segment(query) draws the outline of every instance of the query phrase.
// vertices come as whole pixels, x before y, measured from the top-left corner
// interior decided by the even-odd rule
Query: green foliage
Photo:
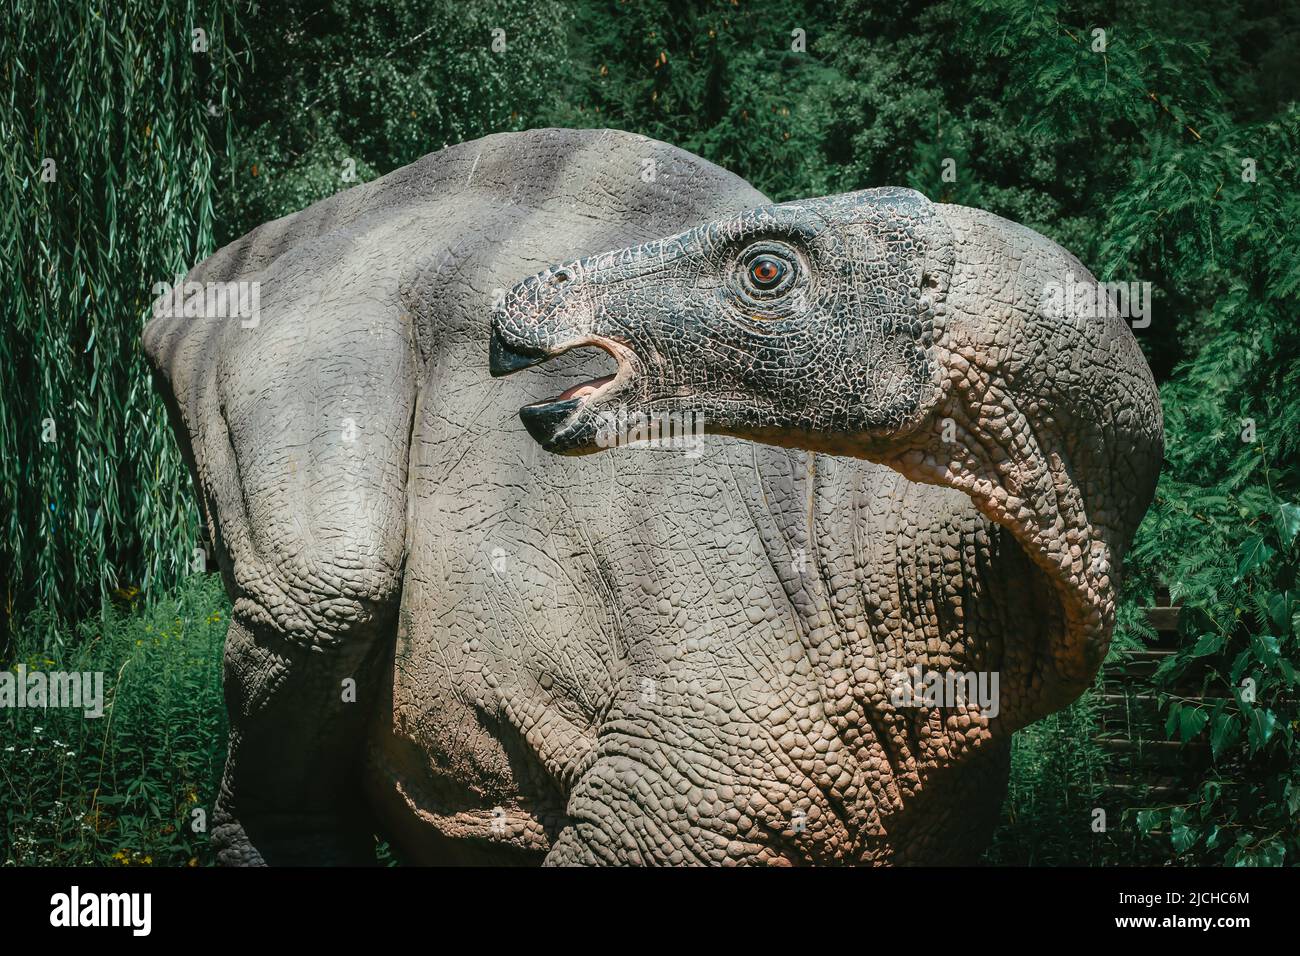
[[[556,0],[338,0],[259,4],[252,16],[257,25],[241,37],[255,66],[256,81],[242,86],[231,186],[222,196],[222,242],[234,239],[265,221],[294,212],[355,183],[368,181],[441,148],[491,133],[550,125],[542,109],[567,82],[571,69],[566,32],[573,18],[570,5]]]
[[[1156,500],[1129,557],[1129,599],[1148,598],[1160,579],[1184,602],[1182,648],[1154,677],[1164,690],[1171,739],[1208,739],[1215,764],[1190,804],[1142,807],[1135,824],[1179,861],[1249,865],[1294,862],[1300,853],[1300,779],[1295,731],[1300,725],[1296,670],[1296,535],[1300,509],[1300,469],[1295,454],[1300,425],[1296,355],[1300,339],[1291,304],[1300,279],[1300,250],[1293,226],[1300,216],[1300,115],[1293,104],[1278,104],[1273,116],[1247,119],[1233,114],[1205,67],[1218,46],[1241,38],[1212,36],[1190,45],[1165,29],[1167,11],[1154,6],[1111,33],[1106,56],[1067,69],[1068,39],[1084,35],[1086,21],[1070,24],[1064,5],[985,2],[969,26],[971,43],[995,29],[1018,51],[1003,102],[1035,119],[1030,128],[1059,143],[1082,125],[1112,158],[1106,204],[1093,212],[1096,240],[1079,248],[1103,278],[1149,279],[1165,294],[1156,299],[1157,320],[1166,333],[1143,344],[1154,349],[1176,334],[1178,362],[1162,388],[1168,453]],[[1204,693],[1183,698],[1175,688],[1197,680]],[[1234,22],[1258,31],[1268,24],[1244,14]],[[1280,31],[1281,42],[1294,42],[1295,17]]]
[[[835,75],[814,53],[829,23],[817,4],[771,0],[748,2],[629,3],[622,0],[596,0],[579,5],[573,37],[576,80],[566,102],[557,105],[556,125],[621,128],[666,141],[703,156],[740,175],[778,200],[824,194],[827,173],[818,140],[828,121],[826,100],[817,93],[835,80]]]
[[[214,166],[228,147],[229,120],[209,115],[230,99],[233,74],[225,37],[240,29],[228,2],[158,4],[141,0],[69,4],[37,0],[21,12],[7,11],[0,41],[5,93],[0,98],[0,156],[6,188],[0,192],[0,297],[6,303],[0,349],[0,550],[0,622],[35,606],[70,619],[105,604],[113,591],[175,582],[197,544],[194,507],[186,473],[136,344],[155,284],[182,272],[213,249]],[[193,27],[205,28],[209,51],[191,52]]]
[[[1104,755],[1092,740],[1097,725],[1090,693],[1068,708],[1027,727],[1013,738],[1011,775],[1003,812],[1003,821],[983,861],[991,865],[1097,866],[1115,857],[1113,841],[1102,838],[1091,828],[1105,774]]]
[[[203,810],[209,825],[225,752],[225,716],[221,685],[221,651],[230,607],[216,575],[190,579],[171,596],[139,610],[106,610],[101,618],[84,621],[73,632],[55,624],[61,635],[52,652],[46,649],[47,624],[41,611],[19,628],[14,657],[4,665],[12,671],[20,663],[30,671],[102,672],[104,716],[87,720],[82,709],[0,709],[0,859],[7,865],[192,865],[213,863],[206,832],[193,832],[193,810]]]

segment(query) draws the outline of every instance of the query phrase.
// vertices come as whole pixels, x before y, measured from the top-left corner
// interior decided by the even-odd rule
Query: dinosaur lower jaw
[[[554,398],[524,406],[519,411],[520,418],[533,439],[550,451],[568,451],[564,441],[577,433],[583,411],[589,403],[593,403],[613,387],[618,376],[608,375],[572,386]]]

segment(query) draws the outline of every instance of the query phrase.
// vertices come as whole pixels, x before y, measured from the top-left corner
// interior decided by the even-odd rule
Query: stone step
[[[1150,625],[1158,632],[1165,633],[1177,633],[1181,607],[1149,607],[1141,609]]]

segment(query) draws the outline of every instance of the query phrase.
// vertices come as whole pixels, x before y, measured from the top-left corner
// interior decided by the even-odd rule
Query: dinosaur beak
[[[573,280],[576,266],[546,272],[522,282],[508,293],[503,307],[494,315],[489,348],[489,373],[496,378],[543,364],[571,350],[589,347],[600,349],[613,359],[617,367],[615,372],[572,384],[548,398],[523,406],[518,413],[529,434],[548,451],[559,454],[583,454],[595,451],[600,409],[631,382],[639,366],[630,347],[592,332],[589,312],[581,295],[576,302],[567,294],[579,284]],[[564,283],[555,284],[556,274],[565,276]]]
[[[492,377],[502,377],[518,371],[539,365],[549,357],[546,351],[522,344],[509,342],[494,321],[489,350],[489,370]]]

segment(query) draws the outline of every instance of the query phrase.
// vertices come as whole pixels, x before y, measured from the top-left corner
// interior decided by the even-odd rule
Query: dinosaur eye
[[[740,251],[729,274],[733,288],[742,301],[769,303],[783,302],[806,274],[806,270],[798,253],[786,243],[770,238],[762,238]]]
[[[752,282],[761,289],[767,289],[773,287],[780,281],[786,270],[785,264],[770,256],[761,256],[753,261],[749,267],[749,274]]]

